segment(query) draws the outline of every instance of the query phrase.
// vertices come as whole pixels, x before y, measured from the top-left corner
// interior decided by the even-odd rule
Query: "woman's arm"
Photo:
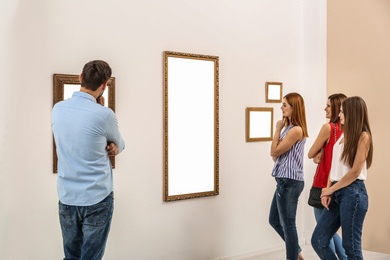
[[[301,127],[297,126],[294,127],[290,129],[286,136],[279,142],[280,133],[283,127],[283,121],[279,120],[277,123],[274,136],[271,145],[271,156],[274,157],[278,157],[288,151],[297,141],[301,140],[303,136],[303,132]]]
[[[313,144],[310,149],[308,153],[308,158],[310,159],[315,157],[321,150],[326,142],[329,140],[330,136],[331,128],[329,124],[324,124],[321,128],[319,133]]]
[[[328,188],[323,188],[321,196],[325,196],[330,195],[334,192],[345,187],[349,185],[357,179],[361,172],[365,164],[369,149],[371,140],[369,134],[363,132],[359,139],[357,153],[356,152],[354,163],[352,167],[337,183],[332,186]]]
[[[321,195],[321,202],[323,206],[327,209],[330,209],[328,208],[331,201],[331,196],[329,195]],[[328,177],[327,188],[331,188],[330,187],[332,186],[332,183],[330,179],[330,174]],[[323,190],[326,189],[326,188],[321,189]]]

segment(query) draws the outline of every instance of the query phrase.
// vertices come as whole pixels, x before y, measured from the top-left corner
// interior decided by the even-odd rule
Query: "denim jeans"
[[[271,205],[269,217],[269,222],[270,224],[285,242],[286,250],[286,256],[288,260],[294,260],[298,259],[298,253],[302,251],[298,242],[298,236],[296,228],[296,213],[297,211],[298,199],[304,187],[304,182],[285,178],[275,178],[277,185]]]
[[[338,233],[336,232],[333,236],[330,242],[330,247],[332,250],[337,256],[339,260],[347,260],[347,257],[344,249],[342,245],[342,240]],[[316,222],[318,222],[322,213],[325,209],[313,208]]]
[[[63,240],[63,245],[65,257],[64,260],[73,260],[77,259],[84,260],[98,260],[102,259],[105,249],[106,243],[108,236],[114,207],[113,202],[113,193],[111,192],[105,199],[95,205],[87,206],[71,206],[63,204],[59,201],[59,216]]]
[[[341,226],[342,230],[343,246],[348,259],[363,259],[361,241],[364,218],[368,209],[368,197],[365,185],[363,181],[357,180],[348,186],[337,191],[332,195],[332,199],[328,210],[324,210],[313,233],[311,241],[313,247],[320,259],[333,260],[337,260],[337,258],[329,246],[331,239]]]

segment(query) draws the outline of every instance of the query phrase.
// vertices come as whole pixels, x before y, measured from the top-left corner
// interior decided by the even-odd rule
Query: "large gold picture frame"
[[[219,58],[216,56],[164,51],[164,201],[174,201],[219,195]]]

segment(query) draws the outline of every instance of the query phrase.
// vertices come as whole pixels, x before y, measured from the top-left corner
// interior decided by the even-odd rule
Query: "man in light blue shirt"
[[[57,149],[58,163],[58,180],[57,185],[59,200],[59,215],[62,232],[65,259],[102,259],[110,227],[113,210],[113,174],[109,156],[116,156],[126,147],[119,131],[117,119],[114,112],[110,109],[104,106],[103,93],[111,76],[111,68],[106,62],[98,60],[86,63],[80,76],[81,87],[79,92],[75,92],[71,98],[57,103],[52,109],[52,129]]]

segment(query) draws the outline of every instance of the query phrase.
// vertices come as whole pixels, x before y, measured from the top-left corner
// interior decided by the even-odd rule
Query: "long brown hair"
[[[331,108],[331,117],[329,121],[330,123],[334,123],[338,124],[340,120],[339,116],[340,112],[341,105],[343,100],[344,100],[348,97],[344,94],[340,93],[336,93],[329,96],[328,98],[330,102]]]
[[[300,126],[302,128],[303,134],[304,137],[308,137],[308,133],[306,120],[305,107],[304,101],[301,95],[297,93],[293,92],[294,93],[290,93],[285,96],[284,97],[288,103],[292,108],[291,123],[289,118],[285,118],[287,119],[287,125],[288,125],[292,124],[296,126]]]
[[[366,158],[367,168],[371,166],[372,162],[373,152],[373,144],[371,131],[369,123],[367,106],[364,100],[357,96],[346,98],[342,103],[342,107],[344,116],[344,127],[343,125],[345,141],[344,144],[344,149],[341,156],[341,160],[349,164],[350,168],[353,166],[358,147],[359,140],[362,133],[365,132],[369,135],[370,139],[369,148],[368,153]]]

